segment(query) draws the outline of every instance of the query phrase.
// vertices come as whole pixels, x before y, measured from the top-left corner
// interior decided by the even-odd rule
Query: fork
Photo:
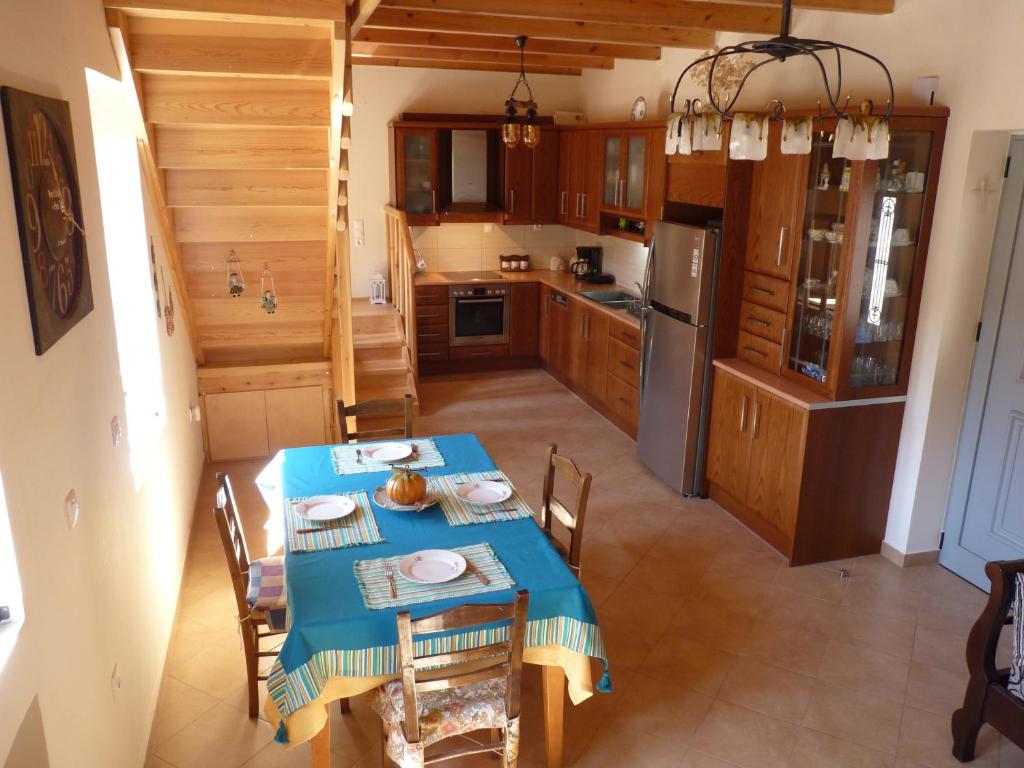
[[[357,464],[361,464],[363,463],[362,458],[362,453],[361,449],[357,448],[356,451],[356,458]]]
[[[385,576],[388,580],[390,588],[390,592],[392,599],[397,599],[397,590],[393,571],[393,567],[388,563],[385,567]]]

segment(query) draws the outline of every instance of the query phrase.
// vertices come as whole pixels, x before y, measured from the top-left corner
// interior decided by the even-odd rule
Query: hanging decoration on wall
[[[538,113],[537,106],[525,73],[525,48],[528,38],[523,34],[514,39],[520,50],[520,72],[509,97],[505,103],[506,120],[502,127],[502,138],[505,145],[510,148],[516,147],[521,139],[525,146],[532,149],[538,145],[540,140],[540,131],[536,121]],[[526,88],[528,99],[522,100],[517,98],[517,91],[521,85]],[[525,110],[525,118],[518,118],[518,110]]]
[[[168,283],[164,276],[163,269],[161,266],[160,277],[164,284],[166,298],[164,308],[164,315],[166,332],[169,337],[174,336],[175,326],[175,312],[173,298],[173,287],[172,283]]]
[[[153,284],[155,301],[156,315],[158,319],[161,317],[161,300],[160,291],[157,273],[156,256],[154,242],[151,236],[149,242],[151,276]]]
[[[93,309],[93,301],[75,153],[69,102],[17,90],[4,86],[0,93],[21,245],[23,267],[36,355],[42,355]]]
[[[265,262],[265,268],[261,276],[260,297],[260,302],[261,306],[267,314],[274,314],[278,306],[278,300],[275,289],[273,277],[269,269],[269,265]]]
[[[227,261],[227,285],[230,296],[234,298],[241,296],[245,288],[245,282],[240,261],[234,249],[231,249]]]
[[[730,156],[734,159],[757,159],[762,142],[766,140],[761,123],[764,118],[775,121],[786,119],[786,105],[776,97],[768,102],[765,115],[737,112],[735,107],[750,76],[765,65],[805,57],[813,59],[821,79],[825,97],[818,101],[818,119],[834,119],[838,121],[833,156],[854,159],[884,159],[889,155],[889,121],[894,105],[894,88],[891,73],[881,59],[865,51],[834,41],[799,38],[791,34],[792,0],[783,0],[780,35],[766,40],[748,41],[711,50],[690,63],[679,75],[670,102],[670,114],[667,128],[669,144],[683,155],[692,152],[692,142],[683,139],[701,115],[710,113],[733,122]],[[874,101],[862,100],[854,110],[850,110],[851,95],[843,99],[843,53],[863,58],[880,68],[888,94],[885,111],[876,115]],[[676,100],[681,83],[688,74],[704,86],[706,98],[686,99],[676,112]],[[805,141],[794,142],[789,138],[803,126],[793,125],[790,131],[783,131],[786,153],[808,153],[811,146]],[[756,149],[751,149],[748,133],[757,132]],[[745,130],[736,132],[737,123],[742,123]]]

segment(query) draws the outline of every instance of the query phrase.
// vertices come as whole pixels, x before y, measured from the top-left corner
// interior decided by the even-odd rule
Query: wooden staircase
[[[355,388],[357,400],[403,397],[407,393],[412,394],[414,405],[417,405],[416,379],[407,342],[403,318],[396,308],[390,304],[370,304],[366,298],[352,299],[353,344],[355,363]]]

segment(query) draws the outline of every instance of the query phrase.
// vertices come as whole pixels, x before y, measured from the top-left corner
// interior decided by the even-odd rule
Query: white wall
[[[0,361],[0,461],[27,615],[11,657],[0,672],[3,701],[0,723],[0,764],[9,750],[17,728],[34,697],[38,696],[51,765],[57,768],[138,768],[143,762],[173,617],[198,478],[203,459],[199,427],[187,422],[187,406],[196,399],[194,366],[182,322],[173,339],[158,331],[167,416],[148,475],[137,490],[129,459],[130,434],[114,449],[109,424],[114,415],[127,424],[114,325],[85,73],[86,66],[117,77],[100,0],[9,0],[0,7],[0,83],[70,101],[95,309],[41,358],[34,354],[6,146],[0,141],[0,285],[5,289],[0,308]],[[73,486],[82,505],[78,527],[67,529],[62,500]],[[115,704],[109,680],[116,662],[124,685]],[[149,259],[144,247],[137,258]]]
[[[369,275],[376,271],[386,273],[385,231],[382,207],[390,202],[390,168],[388,122],[399,118],[403,112],[427,112],[499,115],[514,82],[516,74],[428,69],[355,66],[353,70],[353,90],[355,109],[352,119],[352,141],[350,155],[349,210],[350,221],[363,220],[365,228],[365,246],[352,248],[352,290],[355,297],[369,294]],[[557,110],[577,110],[581,102],[581,78],[544,75],[529,75],[530,84],[543,114],[550,114]]]
[[[979,315],[991,241],[991,215],[965,215],[968,206],[983,206],[991,213],[997,204],[996,194],[983,203],[977,194],[968,192],[985,174],[996,187],[1001,180],[1001,170],[980,154],[970,163],[971,147],[975,131],[1024,129],[1024,99],[1019,98],[1020,41],[1024,36],[1024,17],[1019,0],[990,0],[982,5],[954,0],[897,0],[895,13],[890,16],[796,11],[795,35],[835,39],[876,53],[889,65],[897,85],[897,101],[907,101],[914,77],[940,75],[939,101],[951,108],[911,381],[886,537],[889,544],[903,552],[931,551],[938,547],[973,348],[974,328]],[[668,96],[680,71],[699,52],[667,49],[661,62],[619,62],[612,71],[589,71],[584,74],[584,109],[591,120],[619,119],[638,94],[646,96],[650,114],[667,115]],[[814,106],[817,90],[811,71],[793,62],[769,65],[751,80],[752,107],[762,106],[769,97],[780,95],[794,106]],[[880,82],[862,69],[850,67],[845,75],[855,100],[884,97]],[[740,37],[721,36],[725,43],[737,42]],[[686,95],[699,95],[691,85]]]

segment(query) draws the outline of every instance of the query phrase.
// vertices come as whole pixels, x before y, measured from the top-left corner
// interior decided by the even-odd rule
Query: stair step
[[[361,388],[357,382],[357,396],[359,400],[376,399],[402,398],[408,393],[413,394],[414,403],[417,402],[414,377],[410,373],[405,375],[403,379],[397,382],[388,384],[378,384],[374,382],[366,384]]]
[[[392,304],[370,304],[368,298],[352,298],[352,313],[353,317],[399,315],[397,310]]]
[[[404,335],[397,331],[397,329],[389,332],[377,333],[369,333],[354,335],[353,340],[353,349],[392,348],[400,348],[405,346],[405,340]]]
[[[409,367],[404,355],[381,359],[360,360],[355,363],[355,372],[357,377],[364,376],[373,376],[389,374],[405,374],[409,372]]]

